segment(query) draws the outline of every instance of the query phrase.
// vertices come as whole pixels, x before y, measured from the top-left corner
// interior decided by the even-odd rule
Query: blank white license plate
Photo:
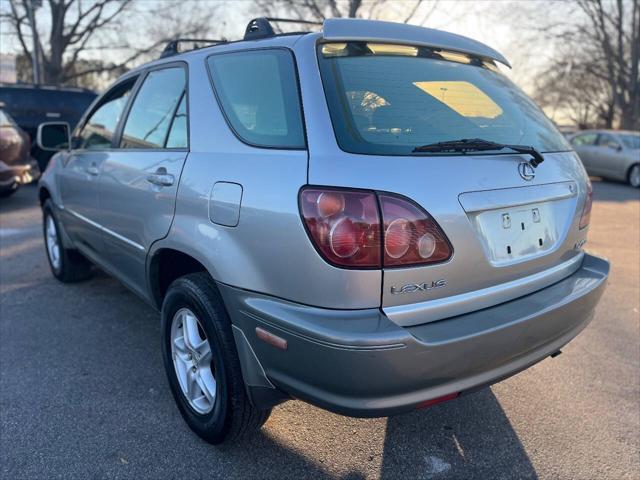
[[[475,217],[477,231],[481,236],[488,256],[492,263],[497,264],[511,263],[527,257],[536,256],[553,248],[558,238],[557,223],[554,214],[554,202],[547,202],[482,212]]]

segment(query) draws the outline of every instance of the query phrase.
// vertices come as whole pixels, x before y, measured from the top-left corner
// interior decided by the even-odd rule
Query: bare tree
[[[39,27],[36,39],[43,69],[44,83],[57,84],[78,83],[79,79],[90,75],[121,72],[133,63],[146,57],[172,38],[182,35],[188,36],[200,34],[211,30],[210,19],[205,15],[193,14],[194,8],[176,8],[176,4],[161,3],[151,10],[144,10],[142,3],[129,0],[48,0],[41,14],[49,17],[43,24],[48,26],[48,32]],[[0,14],[0,20],[16,38],[22,55],[32,62],[33,52],[28,14],[30,0],[8,0],[8,6],[4,5]],[[210,14],[217,6],[201,4],[199,10],[208,10]],[[104,52],[110,53],[112,59],[104,59]],[[180,6],[185,7],[188,2],[183,2]]]
[[[337,17],[379,19],[382,15],[391,13],[391,18],[385,17],[385,19],[407,23],[423,24],[426,20],[436,9],[439,0],[408,0],[401,2],[390,0],[262,0],[256,0],[256,4],[260,12],[268,16],[277,16],[285,14],[290,17],[303,19],[321,21],[327,18]]]
[[[562,21],[546,21],[540,31],[555,41],[557,52],[537,79],[536,98],[543,106],[565,110],[573,120],[581,126],[601,126],[609,128],[640,129],[640,79],[639,70],[640,48],[640,0],[576,0],[575,5],[568,18]]]

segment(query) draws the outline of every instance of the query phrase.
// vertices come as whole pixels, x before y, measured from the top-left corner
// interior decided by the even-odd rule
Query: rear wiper
[[[531,166],[535,168],[544,161],[543,155],[534,148],[530,146],[502,144],[477,138],[465,139],[428,144],[414,148],[413,153],[438,152],[466,152],[496,150],[509,149],[516,152],[530,155],[533,157],[530,161]]]

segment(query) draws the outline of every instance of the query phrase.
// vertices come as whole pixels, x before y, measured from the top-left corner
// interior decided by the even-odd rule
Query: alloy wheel
[[[60,253],[61,254],[57,230],[53,216],[49,215],[46,218],[46,238],[45,238],[47,250],[50,262],[55,270],[59,270],[61,263]]]
[[[629,182],[632,187],[636,188],[640,187],[640,165],[637,164],[632,167],[630,172],[629,175]]]
[[[195,314],[189,308],[181,308],[175,314],[172,320],[171,333],[171,350],[176,375],[183,394],[189,404],[197,413],[206,414],[212,410],[215,404],[216,396],[216,384],[211,347],[203,327]]]

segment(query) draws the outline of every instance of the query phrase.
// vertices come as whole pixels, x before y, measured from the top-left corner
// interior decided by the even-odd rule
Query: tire
[[[219,293],[213,281],[207,273],[200,272],[187,275],[176,280],[171,284],[164,299],[161,312],[162,350],[164,364],[172,394],[183,417],[192,430],[207,442],[214,444],[233,441],[258,431],[269,417],[271,410],[258,410],[251,404],[246,392],[230,321]],[[187,344],[197,344],[202,341],[208,344],[204,347],[190,349]],[[197,338],[190,334],[188,330],[197,331]],[[210,373],[215,380],[213,384],[208,379]]]
[[[91,263],[76,250],[64,248],[61,238],[59,224],[53,212],[52,204],[51,200],[46,200],[43,206],[43,232],[46,252],[49,265],[52,273],[55,278],[64,283],[69,283],[78,282],[90,278],[93,273],[93,268]]]
[[[634,188],[640,188],[640,162],[631,166],[628,173],[627,177],[627,181],[630,186]]]

